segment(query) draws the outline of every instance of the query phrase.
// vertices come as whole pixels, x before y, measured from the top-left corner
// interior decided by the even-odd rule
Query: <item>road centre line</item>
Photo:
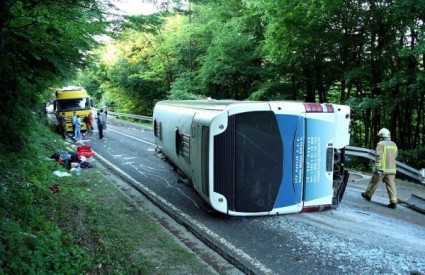
[[[149,145],[156,146],[156,144],[151,143],[135,137],[125,134],[121,132],[119,132],[115,130],[111,130],[113,129],[107,131],[111,132],[111,131],[122,135],[136,140],[140,141]]]

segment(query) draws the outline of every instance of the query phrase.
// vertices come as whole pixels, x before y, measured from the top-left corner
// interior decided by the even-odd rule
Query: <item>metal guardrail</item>
[[[136,115],[132,114],[121,113],[108,111],[107,113],[109,117],[109,115],[117,118],[122,117],[130,118],[133,123],[136,120],[151,122],[153,121],[153,119],[152,117]],[[95,108],[92,108],[92,110],[96,111],[99,109]]]
[[[122,117],[130,118],[132,121],[137,120],[151,122],[153,121],[153,118],[151,117],[137,115],[121,113],[116,112],[112,112],[108,111],[108,115],[109,115],[113,116],[117,118]]]
[[[409,166],[398,161],[396,163],[397,168],[397,172],[401,173],[402,174],[423,184],[425,184],[425,169],[418,170]],[[372,160],[375,160],[375,152],[374,150],[366,149],[358,147],[350,146],[346,146],[345,149],[345,153],[348,155],[357,156],[365,158]]]

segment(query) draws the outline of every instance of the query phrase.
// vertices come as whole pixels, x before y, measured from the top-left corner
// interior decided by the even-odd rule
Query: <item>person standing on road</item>
[[[92,133],[94,128],[93,125],[93,117],[91,112],[90,112],[87,117],[88,117],[88,125],[87,123],[88,130],[91,134]]]
[[[76,120],[77,116],[75,110],[73,113],[72,119],[71,123],[72,121],[72,126],[73,130],[74,138],[76,138],[75,136]]]
[[[75,121],[75,131],[74,136],[77,141],[81,139],[82,138],[81,129],[81,121],[79,115],[77,115]]]
[[[102,116],[100,115],[100,111],[97,111],[97,125],[99,133],[99,139],[103,139],[103,127]]]
[[[67,130],[66,129],[66,123],[67,119],[64,112],[62,112],[61,116],[59,118],[59,126],[60,132],[63,137],[63,139],[66,139]]]
[[[107,128],[106,123],[107,119],[106,114],[102,108],[100,111],[100,115],[102,118],[102,124],[103,130],[106,130]]]
[[[382,128],[378,133],[380,140],[377,145],[376,150],[376,160],[374,169],[372,177],[368,186],[365,191],[360,195],[365,199],[370,201],[378,185],[379,181],[383,181],[386,185],[387,190],[390,202],[387,206],[393,209],[397,208],[397,194],[395,181],[396,175],[396,159],[398,150],[397,146],[395,142],[391,141],[390,135],[390,131],[386,128]]]

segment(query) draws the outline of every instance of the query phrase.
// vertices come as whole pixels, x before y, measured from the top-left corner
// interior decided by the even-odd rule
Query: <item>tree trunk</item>
[[[305,88],[306,94],[305,101],[308,102],[315,102],[315,95],[314,84],[314,80],[311,73],[310,68],[308,68],[304,71],[305,81]]]
[[[321,60],[322,61],[321,55],[320,53],[316,53],[315,56],[315,85],[318,92],[319,98],[319,102],[322,103],[326,102],[327,101],[325,88],[323,83],[322,72]]]

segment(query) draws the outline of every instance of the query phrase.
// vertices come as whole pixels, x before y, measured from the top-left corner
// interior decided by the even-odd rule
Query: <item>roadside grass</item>
[[[84,169],[80,177],[74,174],[70,177],[59,178],[52,174],[54,170],[68,171],[54,161],[48,159],[54,152],[69,151],[69,145],[65,144],[59,135],[52,132],[44,123],[35,123],[30,143],[18,153],[8,152],[0,146],[0,238],[0,274],[81,274],[85,273],[96,274],[212,274],[211,269],[184,246],[179,243],[152,218],[149,213],[141,211],[117,189],[114,182],[108,178],[106,170],[95,163],[95,168]],[[60,192],[54,193],[49,187],[53,184],[58,185]]]
[[[62,184],[60,195],[65,198],[61,202],[62,213],[58,214],[61,227],[67,231],[72,232],[75,239],[80,246],[85,248],[93,258],[93,265],[91,272],[98,273],[137,274],[202,274],[211,273],[204,264],[200,263],[196,256],[178,243],[155,222],[150,215],[140,210],[122,194],[118,190],[113,182],[104,176],[104,171],[101,167],[93,169],[85,169],[81,175],[66,179]]]

